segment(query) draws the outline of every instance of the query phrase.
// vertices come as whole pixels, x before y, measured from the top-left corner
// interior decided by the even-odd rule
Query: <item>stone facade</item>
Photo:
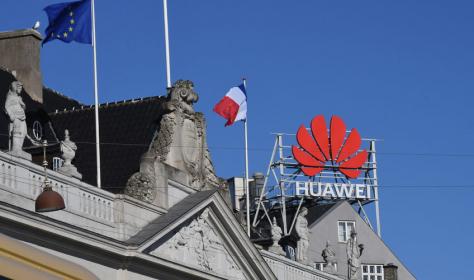
[[[116,195],[84,183],[75,178],[53,171],[48,171],[48,176],[54,189],[65,199],[66,209],[58,212],[34,214],[34,203],[41,190],[40,186],[43,179],[42,167],[20,158],[13,158],[5,153],[0,153],[0,187],[0,232],[16,239],[23,240],[38,249],[86,268],[100,279],[240,279],[340,279],[269,252],[257,250],[254,246],[220,194],[215,191],[202,191],[189,195],[167,210],[125,195]],[[169,179],[168,185],[180,184]]]

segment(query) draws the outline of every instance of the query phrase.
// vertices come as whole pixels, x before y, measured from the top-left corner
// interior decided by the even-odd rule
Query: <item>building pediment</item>
[[[208,272],[224,276],[228,276],[231,279],[247,279],[244,275],[241,268],[236,260],[236,256],[228,249],[228,241],[223,237],[219,231],[219,222],[215,214],[210,208],[205,208],[202,212],[194,217],[186,226],[183,226],[168,239],[151,252],[150,255],[180,263]]]
[[[189,196],[171,208],[168,213],[160,217],[141,233],[139,233],[129,241],[134,242],[140,241],[139,251],[159,259],[181,265],[210,274],[217,278],[228,279],[276,279],[265,261],[248,237],[222,198],[217,191],[208,191],[204,192],[198,192]],[[154,227],[156,230],[154,234],[150,234]]]

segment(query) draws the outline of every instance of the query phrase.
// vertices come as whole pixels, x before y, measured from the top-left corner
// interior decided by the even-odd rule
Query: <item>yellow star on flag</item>
[[[67,32],[64,32],[63,35],[65,38],[69,35],[68,34]]]
[[[72,32],[73,30],[73,28],[71,27],[69,27],[69,31]]]

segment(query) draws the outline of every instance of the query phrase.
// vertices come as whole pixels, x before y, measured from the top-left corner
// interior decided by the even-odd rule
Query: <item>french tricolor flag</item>
[[[231,88],[224,97],[224,98],[217,103],[214,108],[213,111],[228,120],[225,125],[226,126],[232,125],[235,121],[246,120],[247,110],[247,98],[245,86],[244,84],[239,85],[241,86]]]

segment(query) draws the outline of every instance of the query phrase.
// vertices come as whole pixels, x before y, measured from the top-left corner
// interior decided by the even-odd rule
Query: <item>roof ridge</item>
[[[146,102],[155,100],[163,98],[163,96],[149,96],[147,97],[135,98],[112,102],[107,102],[99,104],[99,110],[103,108],[125,105],[142,102]],[[82,105],[78,108],[74,107],[70,108],[65,108],[62,110],[57,109],[54,111],[49,114],[59,114],[77,112],[91,110],[95,108],[95,104],[87,105],[80,104]]]
[[[51,92],[56,94],[69,100],[75,101],[82,105],[82,103],[77,100],[70,97],[54,89],[43,85],[43,90],[47,90],[51,91]]]

